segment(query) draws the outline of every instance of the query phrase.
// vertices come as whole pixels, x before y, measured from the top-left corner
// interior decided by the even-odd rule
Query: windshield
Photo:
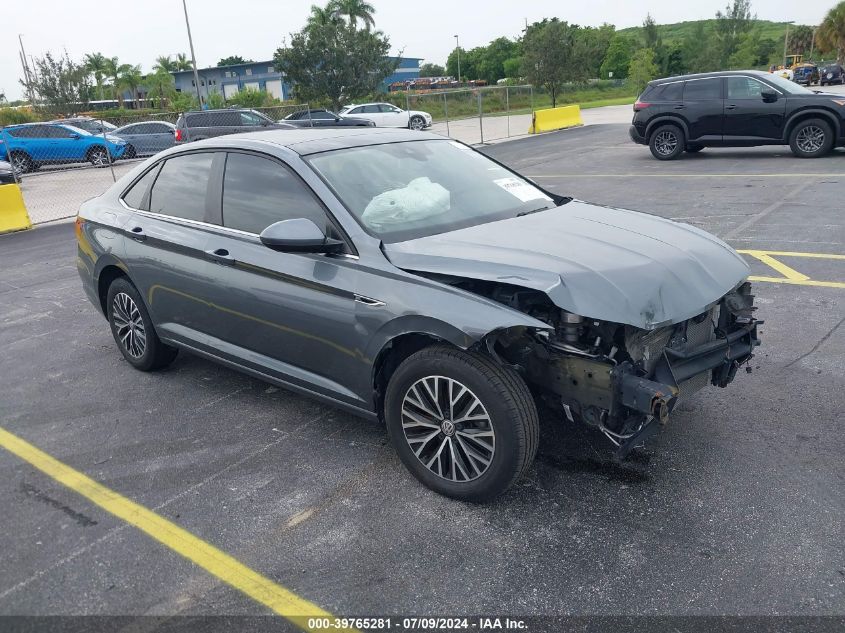
[[[778,75],[774,74],[770,74],[765,78],[780,90],[788,94],[813,94],[812,91]]]
[[[516,216],[556,206],[553,200],[537,187],[465,145],[445,140],[412,141],[338,150],[315,155],[308,161],[366,230],[386,242],[398,242]]]

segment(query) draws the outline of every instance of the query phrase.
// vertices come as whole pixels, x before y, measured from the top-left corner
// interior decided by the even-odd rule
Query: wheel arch
[[[131,281],[126,266],[116,258],[112,256],[102,256],[97,263],[94,277],[101,310],[104,316],[107,316],[106,302],[108,294],[108,289],[115,279],[122,277],[126,277]]]
[[[682,118],[668,114],[657,116],[648,123],[644,135],[646,143],[650,142],[650,136],[655,129],[661,125],[668,124],[672,124],[678,126],[683,132],[685,141],[691,140],[689,136],[689,129],[687,124]]]
[[[842,127],[839,119],[834,112],[823,108],[810,108],[793,113],[787,121],[785,127],[784,140],[788,142],[795,127],[801,122],[810,118],[822,118],[832,125],[834,133],[834,147],[842,134]]]

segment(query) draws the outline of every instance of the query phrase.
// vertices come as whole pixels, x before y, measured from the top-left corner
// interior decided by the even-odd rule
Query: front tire
[[[414,115],[416,116],[412,116],[409,122],[409,129],[417,131],[423,130],[425,126],[425,121],[423,117],[418,115]]]
[[[506,491],[525,471],[534,459],[539,441],[539,423],[535,403],[524,381],[514,370],[502,367],[487,356],[443,346],[433,346],[413,354],[397,368],[388,385],[384,411],[389,437],[402,462],[421,483],[442,495],[468,501],[487,501]]]
[[[94,167],[103,168],[109,166],[109,156],[107,151],[105,148],[97,146],[90,149],[88,153],[88,159]]]
[[[151,319],[138,291],[126,277],[119,277],[112,282],[108,292],[106,305],[108,319],[115,342],[126,360],[134,367],[142,371],[150,371],[168,366],[176,357],[179,351],[161,342],[156,333]]]
[[[685,146],[685,141],[683,131],[676,125],[668,124],[660,126],[652,132],[649,141],[649,147],[653,156],[659,160],[672,160],[676,159],[683,153]]]
[[[826,120],[819,118],[812,118],[799,122],[792,130],[789,141],[790,147],[795,156],[801,158],[816,158],[829,153],[832,149],[834,140],[832,128]]]
[[[137,157],[137,152],[133,145],[129,144],[131,145],[127,145],[124,151],[124,158],[128,159],[132,159]]]
[[[33,162],[29,155],[24,152],[17,151],[11,153],[10,162],[15,173],[19,176],[29,172],[34,171],[35,167]]]

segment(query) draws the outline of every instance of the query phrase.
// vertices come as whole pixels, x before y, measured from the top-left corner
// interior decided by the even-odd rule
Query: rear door
[[[733,144],[746,142],[751,143],[782,139],[784,134],[786,98],[781,94],[776,102],[765,102],[762,97],[762,89],[777,90],[751,77],[739,76],[726,76],[727,96],[725,103],[725,114],[723,132],[725,141]]]
[[[217,294],[211,299],[219,310],[212,335],[221,341],[220,348],[237,357],[238,361],[303,387],[343,399],[351,404],[366,406],[343,384],[344,379],[360,369],[359,355],[366,342],[359,328],[355,328],[357,259],[335,255],[278,252],[263,245],[257,235],[270,224],[287,219],[307,217],[334,237],[341,237],[324,207],[306,184],[283,162],[262,154],[230,151],[226,160],[222,191],[221,232],[212,236],[207,249],[223,257],[215,268]]]
[[[688,124],[688,141],[722,142],[724,113],[723,80],[720,76],[708,78],[686,80],[684,87],[683,106],[681,111]]]
[[[132,280],[146,301],[157,328],[163,336],[194,344],[202,341],[217,315],[210,301],[212,282],[209,273],[212,266],[206,252],[209,239],[209,218],[219,213],[219,202],[209,192],[209,182],[226,154],[205,151],[179,154],[159,163],[137,183],[138,191],[133,187],[123,198],[124,203],[135,211],[126,226],[127,263]]]

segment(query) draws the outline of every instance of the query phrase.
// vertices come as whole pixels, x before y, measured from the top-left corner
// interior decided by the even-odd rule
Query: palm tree
[[[149,75],[144,78],[144,84],[148,93],[155,101],[158,108],[164,108],[175,92],[173,76],[166,70],[160,67],[155,72]]]
[[[839,3],[829,11],[819,28],[817,38],[821,47],[827,49],[835,49],[837,53],[837,59],[841,64],[845,59],[845,1]]]
[[[170,72],[177,70],[177,63],[173,60],[172,60],[170,55],[157,57],[154,65],[153,66],[154,71],[162,70],[169,73]]]
[[[330,5],[324,8],[317,5],[312,5],[310,10],[311,12],[307,21],[309,25],[318,26],[325,26],[338,21],[339,19],[334,12]]]
[[[175,65],[176,66],[175,70],[180,71],[191,70],[193,67],[191,60],[189,60],[185,54],[180,53],[176,56]]]
[[[93,74],[97,88],[100,100],[104,100],[103,81],[106,74],[106,57],[98,52],[85,55],[83,61],[84,69]]]
[[[364,28],[368,30],[374,26],[374,18],[375,8],[365,0],[332,0],[327,8],[336,16],[347,16],[350,26],[354,29],[359,18],[364,24]]]
[[[143,77],[140,65],[131,66],[129,65],[123,65],[119,80],[120,87],[129,90],[132,97],[135,102],[136,110],[139,106],[138,93],[138,87],[143,83]]]
[[[112,96],[118,101],[119,107],[123,107],[123,97],[122,95],[123,89],[121,85],[121,76],[128,69],[132,67],[127,64],[120,64],[118,57],[112,57],[110,58],[105,58],[103,72],[111,81]]]

